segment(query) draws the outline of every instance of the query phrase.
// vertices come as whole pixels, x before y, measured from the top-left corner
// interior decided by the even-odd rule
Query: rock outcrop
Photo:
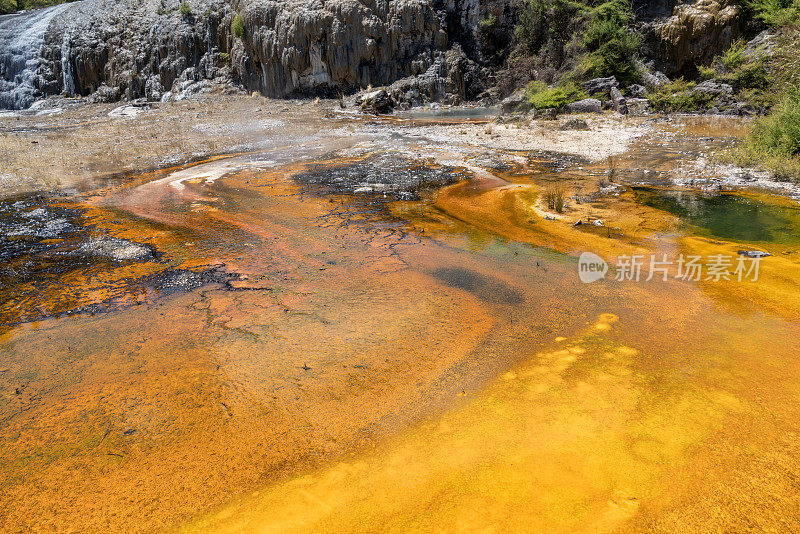
[[[37,97],[65,93],[91,97],[96,101],[144,98],[153,100],[181,98],[210,86],[209,80],[234,80],[249,90],[273,97],[347,93],[371,86],[383,86],[405,78],[405,84],[392,89],[393,99],[407,102],[449,99],[456,101],[473,98],[482,91],[487,74],[474,54],[481,0],[443,3],[438,0],[239,0],[188,0],[146,0],[140,3],[111,0],[84,0],[62,8],[67,14],[36,24],[38,42],[25,49],[38,60],[25,74],[31,81],[23,103],[4,107],[26,107]],[[14,87],[17,78],[11,77],[2,81]],[[233,32],[234,19],[239,29]]]
[[[403,0],[360,2],[353,0],[280,1],[270,0],[254,0],[244,4],[241,13],[244,24],[244,36],[235,42],[231,55],[235,71],[247,87],[255,89],[268,96],[279,97],[296,94],[347,91],[364,87],[384,85],[400,78],[424,73],[433,63],[433,52],[446,50],[447,36],[440,28],[437,16],[431,4],[425,0]]]
[[[708,65],[713,57],[730,47],[731,43],[741,35],[744,26],[743,9],[737,0],[697,0],[693,2],[681,3],[675,2],[671,17],[657,18],[642,27],[649,55],[656,60],[658,68],[670,74],[692,74],[698,65]]]
[[[131,99],[144,97],[150,100],[168,99],[192,91],[191,86],[205,80],[224,79],[228,73],[222,54],[228,47],[229,7],[224,1],[204,0],[181,10],[178,5],[168,6],[155,2],[129,5],[111,0],[87,0],[70,9],[70,16],[55,21],[48,30],[42,50],[41,89],[43,94],[70,93],[87,96],[99,91],[98,100]]]

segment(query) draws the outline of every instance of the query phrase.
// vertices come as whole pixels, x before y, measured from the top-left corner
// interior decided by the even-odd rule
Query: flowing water
[[[60,14],[71,8],[69,3],[56,6],[7,15],[0,15],[0,109],[25,109],[32,105],[38,95],[37,78],[41,50],[45,33],[53,20]]]
[[[635,531],[790,530],[798,526],[796,476],[799,467],[800,323],[791,206],[785,200],[734,194],[727,200],[644,189],[619,194],[594,191],[607,165],[531,151],[477,150],[473,145],[444,143],[415,126],[362,124],[253,153],[222,156],[199,163],[133,175],[72,196],[13,199],[0,206],[4,259],[0,297],[0,519],[7,530],[244,531]],[[579,281],[577,257],[581,251],[594,251],[611,260],[622,254],[735,251],[744,244],[773,251],[758,283],[620,280]],[[686,124],[655,126],[664,148],[642,140],[619,159],[618,175],[637,178],[642,167],[664,174],[688,157],[692,138],[671,133],[699,130],[695,137],[713,135],[715,126]],[[538,193],[550,182],[574,185],[584,200],[571,202],[565,221],[544,219]],[[578,217],[605,220],[605,226],[571,226]],[[753,234],[736,229],[760,214]]]

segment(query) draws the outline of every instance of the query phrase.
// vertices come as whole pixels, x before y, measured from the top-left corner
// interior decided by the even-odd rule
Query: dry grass
[[[565,206],[565,189],[561,184],[555,183],[550,183],[545,187],[544,194],[544,199],[547,205],[548,209],[556,211],[558,213],[563,213]]]

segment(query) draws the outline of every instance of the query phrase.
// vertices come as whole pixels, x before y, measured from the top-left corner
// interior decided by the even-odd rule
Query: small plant
[[[544,82],[538,81],[533,81],[526,88],[526,98],[531,105],[536,109],[560,109],[572,102],[587,98],[587,94],[581,89],[571,82],[555,87],[548,87]]]
[[[482,19],[479,23],[479,29],[482,31],[488,31],[492,29],[496,26],[497,22],[497,17],[493,14],[489,14],[486,18]]]
[[[235,36],[240,39],[243,39],[245,34],[245,29],[243,17],[238,13],[232,21],[232,31]]]
[[[689,112],[698,111],[706,108],[713,99],[713,95],[699,92],[693,91],[696,85],[694,82],[689,82],[681,78],[675,80],[658,88],[655,92],[648,94],[648,99],[655,110],[663,112]]]
[[[770,115],[756,122],[749,140],[770,153],[796,158],[800,153],[800,92],[795,90],[784,97],[773,109]]]
[[[742,166],[759,166],[771,172],[777,180],[800,182],[800,91],[795,89],[784,96],[773,108],[769,115],[755,122],[745,142],[722,157]]]
[[[561,184],[551,183],[545,187],[544,196],[545,201],[549,209],[556,211],[558,213],[563,213],[565,206],[565,192]]]
[[[781,27],[796,22],[800,17],[800,0],[747,0],[746,5],[755,12],[757,17],[769,26]]]
[[[623,0],[612,0],[599,5],[592,11],[583,36],[583,44],[588,53],[581,62],[580,70],[589,77],[601,77],[614,76],[623,83],[628,84],[638,81],[639,75],[634,63],[641,40],[638,34],[629,29],[633,18],[630,8],[630,3]]]
[[[607,159],[607,166],[606,177],[609,183],[614,183],[616,177],[617,171],[617,166],[616,161],[613,155],[609,155]]]
[[[192,11],[191,7],[188,2],[184,2],[180,5],[179,9],[179,13],[184,17],[188,17],[192,15]]]

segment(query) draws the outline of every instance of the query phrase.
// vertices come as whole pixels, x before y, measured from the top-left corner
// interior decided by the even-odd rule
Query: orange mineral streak
[[[146,174],[73,200],[97,230],[158,249],[159,260],[77,271],[53,281],[40,298],[49,307],[121,300],[112,311],[27,322],[0,330],[0,531],[352,532],[356,531],[551,532],[799,530],[796,477],[800,464],[796,436],[800,434],[800,326],[792,314],[797,289],[792,254],[767,268],[761,293],[738,293],[742,286],[661,282],[580,284],[572,251],[592,250],[604,256],[672,250],[729,250],[738,245],[688,234],[675,240],[676,217],[636,204],[627,194],[571,206],[554,220],[546,220],[540,193],[555,176],[543,174],[536,157],[506,174],[475,170],[471,178],[415,201],[388,202],[383,210],[347,212],[357,199],[347,195],[314,196],[291,179],[307,164],[275,164],[240,156]],[[167,268],[200,270],[215,265],[236,279],[171,294],[128,286],[125,281]],[[601,231],[571,225],[579,217],[603,218]],[[577,174],[557,177],[589,187],[593,178]],[[357,161],[339,158],[321,163],[332,168]]]

